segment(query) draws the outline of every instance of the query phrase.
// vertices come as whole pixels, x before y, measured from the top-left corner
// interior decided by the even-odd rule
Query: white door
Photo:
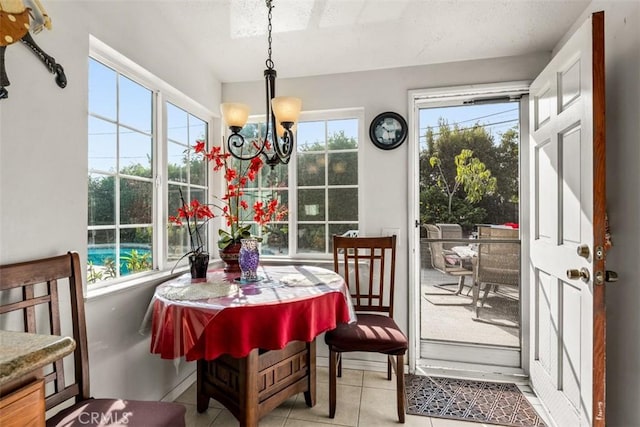
[[[532,84],[530,90],[530,116],[531,224],[530,235],[531,331],[530,378],[535,391],[546,406],[558,426],[604,426],[605,336],[604,288],[605,224],[605,207],[604,36],[604,12],[592,15],[571,38]]]

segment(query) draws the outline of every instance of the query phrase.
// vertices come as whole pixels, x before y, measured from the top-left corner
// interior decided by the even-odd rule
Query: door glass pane
[[[422,342],[491,346],[517,350],[520,346],[520,272],[519,205],[519,105],[516,101],[491,104],[425,108],[419,110],[420,183],[421,325]],[[514,243],[491,243],[497,239],[507,239]],[[475,360],[475,363],[494,363],[490,360]],[[436,356],[422,352],[421,356],[431,358]]]

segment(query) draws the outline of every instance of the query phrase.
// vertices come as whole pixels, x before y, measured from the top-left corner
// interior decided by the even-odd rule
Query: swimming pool
[[[116,257],[116,249],[115,245],[90,245],[88,248],[88,262],[95,266],[102,266],[106,264],[107,260],[115,261]],[[151,254],[151,247],[149,245],[139,244],[128,244],[120,246],[120,274],[124,275],[129,273],[126,263],[122,258],[130,256],[132,250],[137,250],[138,255],[142,256],[146,254]],[[151,261],[151,255],[149,257],[149,261]]]

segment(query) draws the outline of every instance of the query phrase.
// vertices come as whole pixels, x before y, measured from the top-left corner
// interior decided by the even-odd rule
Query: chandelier
[[[265,163],[272,167],[280,163],[284,164],[288,163],[295,144],[293,128],[299,116],[301,108],[301,99],[292,97],[275,97],[275,81],[277,75],[272,58],[272,18],[273,0],[265,0],[268,11],[268,56],[265,63],[267,68],[264,72],[266,95],[266,129],[264,135],[257,140],[248,141],[240,134],[247,121],[249,113],[249,106],[241,103],[224,103],[220,106],[223,118],[231,132],[227,142],[228,151],[234,157],[241,160],[249,160],[261,155],[265,157]]]

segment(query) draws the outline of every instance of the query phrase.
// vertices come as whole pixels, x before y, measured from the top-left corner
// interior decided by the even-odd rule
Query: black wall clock
[[[395,112],[384,112],[375,117],[370,124],[369,135],[372,142],[379,148],[386,150],[390,150],[398,147],[403,143],[407,136],[407,124],[404,118]]]

